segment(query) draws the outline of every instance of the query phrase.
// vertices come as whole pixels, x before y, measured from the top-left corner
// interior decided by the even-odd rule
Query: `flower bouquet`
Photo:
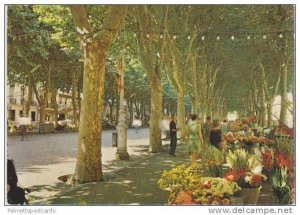
[[[262,174],[262,170],[263,166],[256,154],[251,155],[244,149],[239,149],[233,152],[230,151],[226,158],[228,166],[231,170],[225,174],[224,178],[231,182],[235,182],[242,188],[242,192],[243,200],[244,204],[256,204],[258,199],[259,192],[261,188],[263,181],[267,180],[266,176]]]

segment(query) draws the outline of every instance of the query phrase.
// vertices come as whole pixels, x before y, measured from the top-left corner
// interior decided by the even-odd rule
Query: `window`
[[[15,119],[15,110],[9,110],[9,116],[8,116],[10,120],[14,121]]]
[[[24,115],[23,114],[23,110],[20,110],[19,113],[20,116]]]
[[[65,120],[65,114],[59,114],[58,120],[61,121],[61,120]]]
[[[36,121],[36,112],[32,111],[31,114],[31,121]]]

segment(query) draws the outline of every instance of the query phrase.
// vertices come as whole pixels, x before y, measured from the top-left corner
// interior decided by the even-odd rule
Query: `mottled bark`
[[[160,57],[162,57],[163,53],[164,40],[159,39],[155,41],[148,38],[146,33],[148,29],[147,27],[151,24],[151,20],[149,12],[147,9],[147,6],[141,6],[137,8],[137,17],[139,25],[140,32],[139,41],[140,51],[143,65],[147,73],[150,80],[151,103],[150,110],[150,152],[154,153],[162,151],[161,130],[160,125],[162,118],[162,97],[161,74],[161,64]],[[167,7],[165,7],[161,19],[162,26],[165,21],[167,16]]]
[[[73,176],[73,182],[82,183],[102,181],[103,179],[101,157],[101,143],[102,131],[103,109],[103,101],[105,74],[105,64],[109,49],[117,31],[108,31],[107,28],[115,29],[119,29],[122,21],[124,20],[127,9],[127,6],[112,6],[108,13],[108,17],[105,19],[102,30],[93,36],[88,21],[84,6],[80,5],[74,5],[70,6],[72,17],[80,38],[84,52],[84,65],[83,88],[83,99],[81,105],[81,109],[79,131],[77,149],[77,159],[75,172]]]
[[[151,99],[150,120],[150,151],[154,153],[162,151],[161,132],[160,124],[162,119],[162,92],[161,79],[159,75],[151,78],[150,82],[152,87],[151,88]],[[156,73],[160,73],[160,71],[153,71]]]

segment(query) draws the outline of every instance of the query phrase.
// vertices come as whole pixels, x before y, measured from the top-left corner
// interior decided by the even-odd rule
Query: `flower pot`
[[[243,199],[243,204],[246,205],[257,205],[259,195],[261,187],[260,189],[260,187],[258,188],[243,188],[241,192]]]
[[[290,204],[291,196],[290,188],[287,186],[279,188],[273,188],[273,192],[276,202],[276,204],[287,205],[285,204]]]

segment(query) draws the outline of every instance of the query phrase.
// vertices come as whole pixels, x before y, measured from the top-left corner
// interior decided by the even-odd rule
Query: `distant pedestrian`
[[[226,119],[222,121],[224,122],[221,123],[221,130],[223,135],[227,135],[226,134],[228,131],[228,124]]]
[[[137,134],[138,133],[138,129],[142,126],[142,122],[137,115],[136,117],[135,115],[135,119],[133,121],[132,125],[135,129],[135,133]]]
[[[210,143],[221,151],[223,150],[224,146],[223,147],[222,137],[222,133],[220,128],[220,124],[218,120],[214,120],[213,124],[212,124],[213,126],[210,132]]]
[[[21,133],[21,141],[24,141],[25,137],[28,141],[27,129],[27,125],[20,125]]]
[[[174,156],[175,156],[175,152],[177,143],[177,130],[178,130],[176,126],[176,116],[174,115],[172,115],[172,119],[170,123],[170,148],[169,155]]]
[[[204,142],[206,145],[209,141],[210,136],[210,132],[212,127],[211,117],[209,116],[207,116],[206,121],[203,125],[202,128],[202,133]]]
[[[28,121],[28,117],[25,117],[25,115],[22,115],[19,119],[19,123],[21,134],[21,141],[24,141],[25,137],[28,141],[27,128],[28,124],[31,124]]]
[[[188,147],[191,158],[191,163],[194,163],[199,157],[202,151],[203,147],[203,140],[201,128],[200,124],[197,121],[197,115],[195,114],[191,116],[191,120],[188,125]]]

